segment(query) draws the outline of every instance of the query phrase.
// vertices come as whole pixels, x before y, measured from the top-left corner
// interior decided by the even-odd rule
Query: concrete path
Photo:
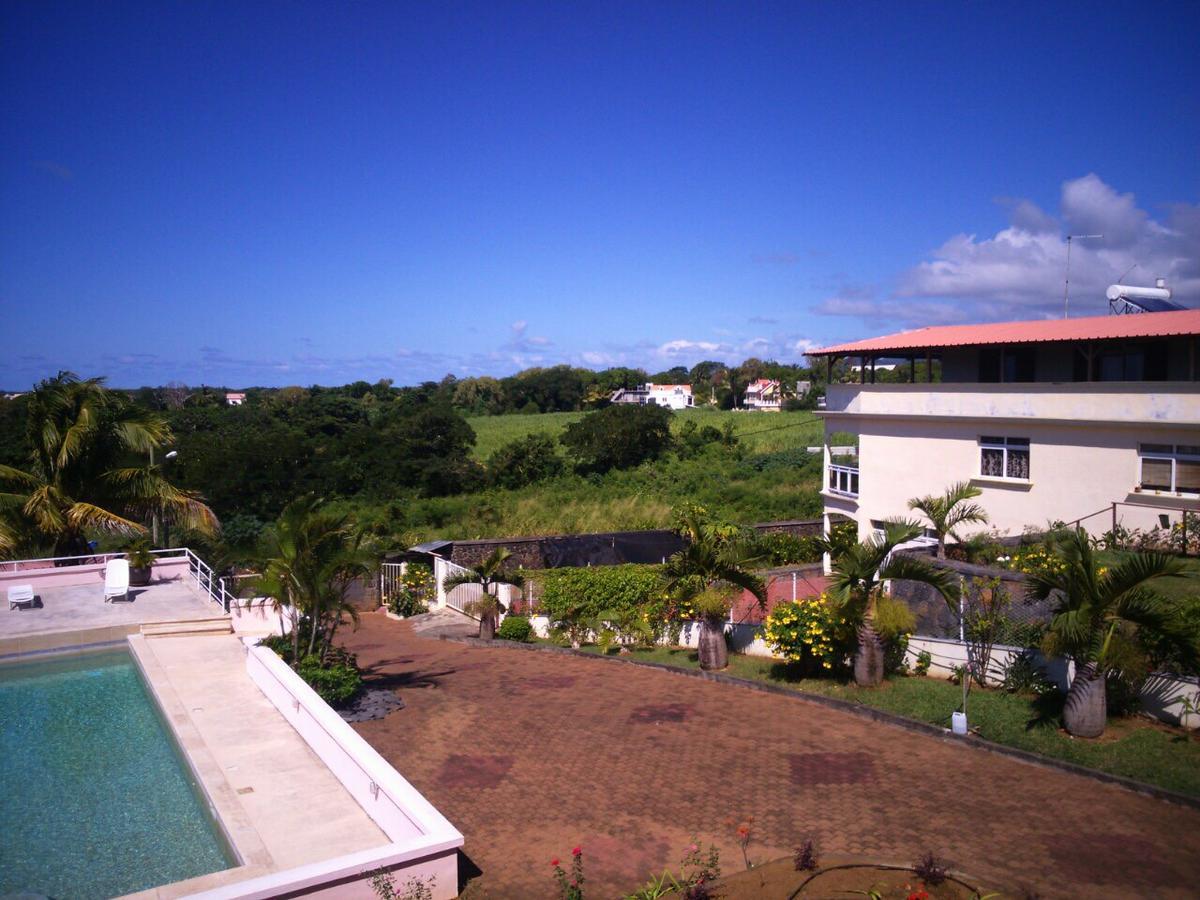
[[[242,643],[234,636],[164,637],[137,637],[129,639],[156,691],[165,702],[186,751],[195,763],[199,757],[210,764],[199,772],[225,823],[241,831],[233,835],[235,843],[243,839],[254,854],[255,874],[285,869],[389,843],[388,839],[247,675]]]
[[[583,844],[590,896],[611,897],[632,890],[677,861],[691,836],[719,845],[726,872],[741,866],[733,832],[737,818],[754,816],[752,859],[782,857],[810,836],[824,854],[910,862],[929,849],[978,878],[985,889],[1033,887],[1040,897],[1194,897],[1200,881],[1200,812],[1101,783],[779,696],[632,666],[513,649],[472,647],[415,636],[410,625],[367,613],[358,632],[342,634],[376,685],[400,690],[406,709],[354,727],[466,835],[465,854],[482,870],[472,897],[552,897],[549,860]]]

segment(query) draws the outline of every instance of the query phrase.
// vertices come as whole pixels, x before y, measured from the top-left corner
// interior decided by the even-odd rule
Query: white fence
[[[434,574],[436,586],[436,605],[440,608],[450,608],[478,620],[478,615],[471,612],[471,605],[482,597],[484,588],[479,584],[471,583],[459,585],[446,590],[446,581],[456,576],[473,574],[472,570],[435,556],[434,563]],[[512,602],[514,589],[507,584],[499,584],[494,591],[506,612]],[[500,620],[506,613],[501,611]]]

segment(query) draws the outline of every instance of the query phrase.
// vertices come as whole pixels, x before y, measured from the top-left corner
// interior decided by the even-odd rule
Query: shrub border
[[[867,706],[839,699],[721,673],[673,666],[663,663],[604,655],[551,645],[500,640],[486,641],[476,637],[459,637],[442,634],[440,640],[481,648],[497,647],[555,654],[655,669],[664,672],[773,694],[847,713],[919,734],[936,738],[946,743],[957,743],[1017,760],[1106,783],[1157,799],[1200,810],[1200,797],[1194,797],[1123,776],[1094,769],[991,741],[975,735],[956,736],[948,729]]]

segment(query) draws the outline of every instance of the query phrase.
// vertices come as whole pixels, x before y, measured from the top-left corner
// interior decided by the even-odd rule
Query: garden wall
[[[955,572],[968,587],[972,580],[987,582],[995,579],[1008,594],[1011,601],[1005,613],[1016,623],[1023,626],[1043,624],[1050,622],[1053,600],[1040,601],[1028,596],[1028,577],[1020,572],[995,567],[983,566],[952,560],[939,560],[930,556],[907,550],[907,555],[919,556],[937,567]],[[915,634],[924,637],[957,639],[962,635],[960,617],[934,588],[918,582],[896,580],[891,583],[891,594],[907,602],[917,621]],[[969,603],[971,593],[967,590],[966,595]]]

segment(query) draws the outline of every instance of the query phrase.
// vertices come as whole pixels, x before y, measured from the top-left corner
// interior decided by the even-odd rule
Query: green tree
[[[261,577],[257,592],[272,601],[275,609],[287,615],[291,624],[292,666],[297,668],[305,658],[315,655],[323,661],[327,655],[338,627],[347,617],[357,625],[358,613],[346,598],[352,583],[369,574],[372,568],[373,556],[364,545],[362,533],[348,515],[335,512],[314,496],[291,502],[265,534],[260,559]],[[302,639],[308,640],[302,649]]]
[[[982,495],[982,491],[968,482],[961,482],[951,485],[941,496],[931,495],[908,500],[909,508],[924,515],[937,537],[937,557],[942,560],[946,558],[945,545],[947,535],[962,541],[955,529],[964,524],[982,524],[988,521],[987,513],[980,505],[967,502]]]
[[[492,483],[505,488],[515,489],[557,476],[565,470],[565,464],[553,439],[547,435],[531,434],[504,445],[492,454],[487,463],[488,475]]]
[[[1064,726],[1073,735],[1098,738],[1106,727],[1107,677],[1123,668],[1141,666],[1147,640],[1174,645],[1181,657],[1194,662],[1198,656],[1197,633],[1186,629],[1179,607],[1156,590],[1152,582],[1165,578],[1193,577],[1181,560],[1159,553],[1135,553],[1108,569],[1099,566],[1086,533],[1080,528],[1054,538],[1052,547],[1066,565],[1060,570],[1030,576],[1031,596],[1055,601],[1054,613],[1042,646],[1047,655],[1069,655],[1076,665],[1063,712]]]
[[[750,591],[765,608],[766,584],[750,570],[759,560],[736,527],[719,525],[708,521],[700,507],[691,507],[680,511],[677,529],[689,543],[668,559],[665,569],[667,593],[676,600],[688,604],[700,619],[699,660],[702,669],[724,669],[728,664],[724,627],[732,604],[743,591]]]
[[[217,518],[196,493],[175,488],[164,476],[161,466],[149,464],[149,452],[168,444],[173,436],[166,422],[156,414],[133,405],[124,394],[107,389],[100,378],[81,380],[73,373],[63,372],[38,384],[27,404],[26,428],[29,462],[25,468],[0,464],[0,483],[7,488],[0,496],[0,552],[12,552],[22,546],[50,545],[55,556],[86,555],[89,535],[108,533],[132,537],[146,533],[143,523],[154,514],[179,527],[211,533],[218,528]]]
[[[471,604],[471,612],[480,616],[479,638],[490,640],[494,637],[499,612],[507,611],[495,591],[501,583],[520,588],[524,583],[524,578],[519,572],[506,568],[505,564],[512,554],[507,548],[499,547],[477,565],[470,567],[469,571],[458,574],[444,580],[443,589],[447,592],[456,587],[467,584],[479,584],[482,588],[482,595]]]
[[[631,468],[658,457],[672,446],[670,427],[672,412],[666,408],[652,405],[617,404],[588,414],[582,419],[569,425],[560,439],[582,472],[606,472],[612,469]]]
[[[833,557],[830,591],[840,605],[844,617],[857,629],[857,644],[854,662],[855,683],[861,686],[876,686],[882,681],[884,673],[884,648],[876,627],[876,608],[886,582],[895,579],[915,581],[930,585],[950,603],[958,601],[959,587],[955,574],[935,567],[923,559],[894,553],[897,546],[911,540],[922,532],[919,523],[888,522],[882,535],[873,535],[870,539],[844,547],[833,541],[822,541],[822,549]]]

